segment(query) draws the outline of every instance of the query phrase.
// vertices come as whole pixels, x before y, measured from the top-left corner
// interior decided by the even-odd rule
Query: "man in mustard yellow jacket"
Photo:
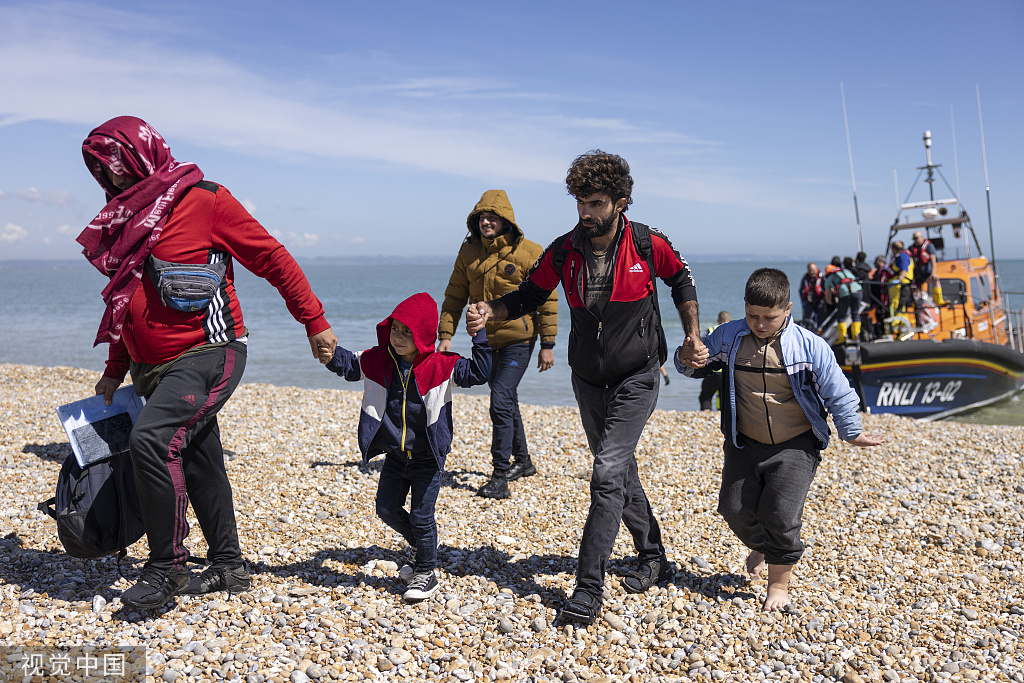
[[[537,473],[530,456],[518,402],[518,386],[526,370],[538,336],[542,345],[538,357],[538,367],[541,373],[554,365],[553,349],[557,332],[557,291],[553,292],[536,313],[511,320],[487,324],[487,337],[493,352],[492,372],[489,384],[491,390],[492,452],[493,475],[478,491],[478,495],[489,498],[510,498],[508,482]],[[449,351],[456,325],[466,304],[492,300],[514,289],[525,279],[544,250],[538,244],[525,238],[516,222],[512,206],[504,190],[487,190],[466,219],[469,232],[457,256],[441,309],[438,330],[438,351]]]

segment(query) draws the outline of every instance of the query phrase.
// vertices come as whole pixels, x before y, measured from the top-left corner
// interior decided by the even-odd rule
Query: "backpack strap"
[[[656,326],[659,336],[659,357],[661,364],[665,363],[668,357],[667,341],[663,327],[659,301],[657,283],[653,261],[653,247],[650,227],[639,222],[629,221],[635,247],[639,255],[644,258],[647,264],[652,286],[653,305],[657,316]]]

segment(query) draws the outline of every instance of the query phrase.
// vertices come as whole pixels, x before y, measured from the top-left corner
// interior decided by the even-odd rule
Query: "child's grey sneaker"
[[[435,593],[439,587],[439,583],[433,570],[426,572],[419,572],[414,574],[407,584],[407,589],[404,594],[404,599],[411,602],[415,602],[425,600]]]
[[[414,568],[407,564],[404,564],[401,568],[399,572],[399,577],[402,582],[408,584],[415,574]]]

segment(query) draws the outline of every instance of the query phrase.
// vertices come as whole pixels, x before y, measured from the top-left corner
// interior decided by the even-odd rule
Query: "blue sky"
[[[236,2],[4,2],[0,14],[0,259],[82,258],[74,238],[103,205],[103,195],[83,165],[79,145],[92,127],[116,115],[140,115],[165,136],[178,160],[197,162],[209,179],[227,186],[296,256],[453,256],[465,233],[465,217],[485,189],[504,187],[528,236],[543,245],[575,224],[575,208],[561,181],[574,156],[597,147],[628,159],[636,182],[629,216],[665,230],[685,257],[825,258],[857,251],[856,230],[840,90],[844,82],[865,251],[880,253],[896,207],[893,168],[902,199],[925,160],[921,134],[932,130],[934,159],[970,211],[988,252],[985,186],[975,85],[980,87],[998,257],[1024,258],[1024,237],[1014,203],[1023,199],[1024,2],[617,2]]]

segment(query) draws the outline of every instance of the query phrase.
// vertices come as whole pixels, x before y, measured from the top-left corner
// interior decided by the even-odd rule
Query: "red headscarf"
[[[108,203],[77,238],[87,259],[102,273],[111,278],[102,293],[106,306],[94,344],[119,342],[129,302],[145,271],[145,263],[160,235],[169,213],[182,193],[202,180],[204,174],[194,163],[177,163],[162,137],[144,121],[135,117],[121,116],[110,120],[93,130],[83,144],[83,154],[86,165],[105,192]],[[109,167],[116,175],[132,177],[138,181],[123,192],[112,184],[104,169]]]

